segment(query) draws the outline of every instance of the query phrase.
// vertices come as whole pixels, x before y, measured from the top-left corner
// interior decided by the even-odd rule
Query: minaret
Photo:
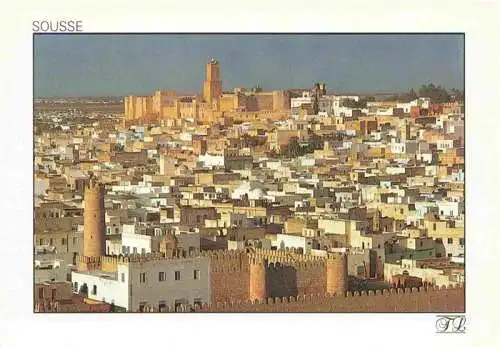
[[[85,189],[84,196],[84,234],[83,255],[86,257],[99,257],[105,255],[105,239],[104,235],[105,225],[104,190],[104,186],[96,181],[95,177],[91,176],[89,184]]]
[[[206,65],[206,77],[204,85],[203,97],[205,102],[213,106],[213,102],[218,100],[222,94],[222,83],[220,79],[220,73],[219,62],[212,58]]]

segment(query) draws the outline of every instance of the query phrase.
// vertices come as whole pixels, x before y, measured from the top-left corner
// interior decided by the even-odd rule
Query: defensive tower
[[[105,255],[105,237],[104,239],[105,221],[104,194],[104,186],[96,180],[95,176],[91,176],[89,183],[84,192],[84,234],[83,255],[86,257],[99,257]]]
[[[267,275],[266,271],[267,265],[267,261],[262,257],[258,256],[254,256],[250,258],[250,263],[249,267],[250,273],[250,288],[249,292],[250,300],[254,301],[256,300],[263,301],[267,299]]]
[[[330,255],[329,254],[326,262],[327,284],[326,292],[329,294],[343,294],[347,291],[348,287],[347,264],[347,255],[338,253],[340,254]]]

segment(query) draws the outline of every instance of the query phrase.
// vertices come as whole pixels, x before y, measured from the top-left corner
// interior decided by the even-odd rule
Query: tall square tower
[[[220,71],[219,64],[216,60],[212,58],[206,65],[206,78],[204,84],[204,88],[203,93],[204,101],[210,104],[213,104],[213,102],[218,100],[222,94],[222,83],[220,79]]]

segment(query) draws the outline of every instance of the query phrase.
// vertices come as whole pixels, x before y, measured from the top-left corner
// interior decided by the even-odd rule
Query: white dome
[[[252,182],[246,181],[244,181],[234,190],[231,196],[234,199],[240,199],[244,197],[246,193],[247,194],[249,199],[253,200],[260,199],[264,196],[264,192],[259,182],[251,181]]]

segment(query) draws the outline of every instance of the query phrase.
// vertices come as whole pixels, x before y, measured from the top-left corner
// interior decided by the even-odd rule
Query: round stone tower
[[[84,197],[84,234],[83,255],[89,257],[99,257],[105,254],[105,240],[104,236],[105,226],[104,190],[103,185],[99,183],[98,184],[93,176],[90,180],[89,185],[85,188]]]
[[[256,300],[263,301],[267,299],[267,282],[266,269],[267,265],[265,259],[258,257],[253,257],[249,259],[250,263],[249,269],[250,273],[250,290],[249,297],[252,301]]]
[[[347,291],[348,287],[347,255],[345,254],[337,254],[333,255],[329,255],[326,263],[327,283],[327,290],[326,290],[328,294],[343,294]]]

